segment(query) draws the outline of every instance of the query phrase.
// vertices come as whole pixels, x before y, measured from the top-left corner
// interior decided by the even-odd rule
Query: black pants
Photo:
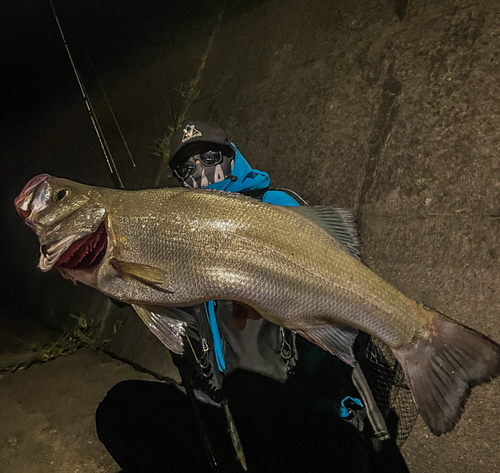
[[[243,445],[249,473],[308,472],[363,473],[372,471],[370,445],[354,427],[334,415],[316,411],[303,402],[297,403],[290,399],[290,393],[271,380],[248,372],[230,374],[225,381],[224,388]],[[124,381],[113,387],[99,406],[96,415],[97,432],[101,440],[120,467],[127,473],[206,472],[211,471],[193,411],[187,397],[174,386],[165,383],[144,381]],[[206,425],[211,444],[221,472],[241,472],[229,435],[224,410],[199,402],[200,411]]]

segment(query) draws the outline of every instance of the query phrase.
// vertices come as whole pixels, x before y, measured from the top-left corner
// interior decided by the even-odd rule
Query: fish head
[[[107,237],[106,210],[100,199],[100,188],[90,186],[44,174],[40,174],[31,179],[24,187],[14,203],[16,210],[23,220],[37,235],[40,246],[40,255],[39,268],[44,272],[56,267],[64,276],[69,277],[67,273],[73,271],[94,272],[102,262],[108,246]]]

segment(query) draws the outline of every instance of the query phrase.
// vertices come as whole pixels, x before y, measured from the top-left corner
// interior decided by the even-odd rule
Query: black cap
[[[228,152],[233,153],[230,140],[224,131],[216,125],[201,121],[193,120],[187,120],[182,123],[180,127],[173,135],[170,142],[170,155],[169,166],[172,168],[186,159],[196,154],[209,150]]]

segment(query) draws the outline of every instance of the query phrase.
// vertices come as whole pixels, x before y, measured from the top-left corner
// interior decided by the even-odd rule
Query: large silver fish
[[[325,207],[276,207],[242,196],[215,191],[178,188],[132,191],[121,191],[84,185],[44,174],[34,177],[24,188],[14,203],[17,211],[38,236],[41,250],[39,268],[45,272],[55,267],[64,277],[90,285],[109,296],[131,304],[170,349],[180,352],[186,323],[160,314],[164,306],[187,306],[214,299],[227,299],[239,302],[274,323],[289,328],[350,363],[355,363],[350,347],[359,328],[388,344],[401,365],[421,415],[433,433],[439,435],[452,429],[458,420],[471,388],[500,374],[500,346],[488,338],[407,297],[378,276],[358,260],[349,213]]]

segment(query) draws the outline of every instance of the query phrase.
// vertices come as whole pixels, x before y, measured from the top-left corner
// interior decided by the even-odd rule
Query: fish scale
[[[297,329],[332,322],[332,316],[338,322],[349,322],[370,332],[377,331],[377,336],[392,346],[398,346],[408,339],[408,332],[416,329],[398,321],[407,314],[408,299],[342,251],[340,245],[322,230],[288,209],[260,205],[256,201],[240,197],[229,199],[221,205],[218,192],[194,191],[178,189],[151,193],[137,192],[132,203],[118,200],[117,213],[128,218],[117,218],[113,226],[118,239],[123,236],[127,242],[135,242],[134,246],[128,246],[119,256],[130,261],[160,267],[172,275],[166,284],[175,288],[173,296],[157,297],[148,287],[143,296],[139,294],[144,287],[127,288],[123,284],[118,292],[110,294],[114,297],[131,297],[136,303],[153,298],[156,303],[185,305],[184,297],[193,297],[197,300],[229,298],[248,303],[259,311],[264,311],[273,322]],[[251,280],[245,275],[250,274],[248,256],[256,252],[260,256],[256,263],[260,278]],[[378,301],[392,300],[390,304],[378,303],[382,307],[390,305],[392,310],[381,313],[382,323],[375,316],[375,297],[379,293]],[[391,334],[387,328],[387,315],[391,311],[394,318]],[[291,301],[283,297],[283,287],[290,288]],[[364,291],[369,294],[370,302],[364,302],[358,298]],[[166,230],[152,238],[157,226]],[[371,305],[373,310],[359,310],[365,305]],[[132,215],[127,209],[129,205],[133,207]],[[295,228],[293,234],[288,231],[289,227]],[[396,305],[403,308],[395,311]]]

